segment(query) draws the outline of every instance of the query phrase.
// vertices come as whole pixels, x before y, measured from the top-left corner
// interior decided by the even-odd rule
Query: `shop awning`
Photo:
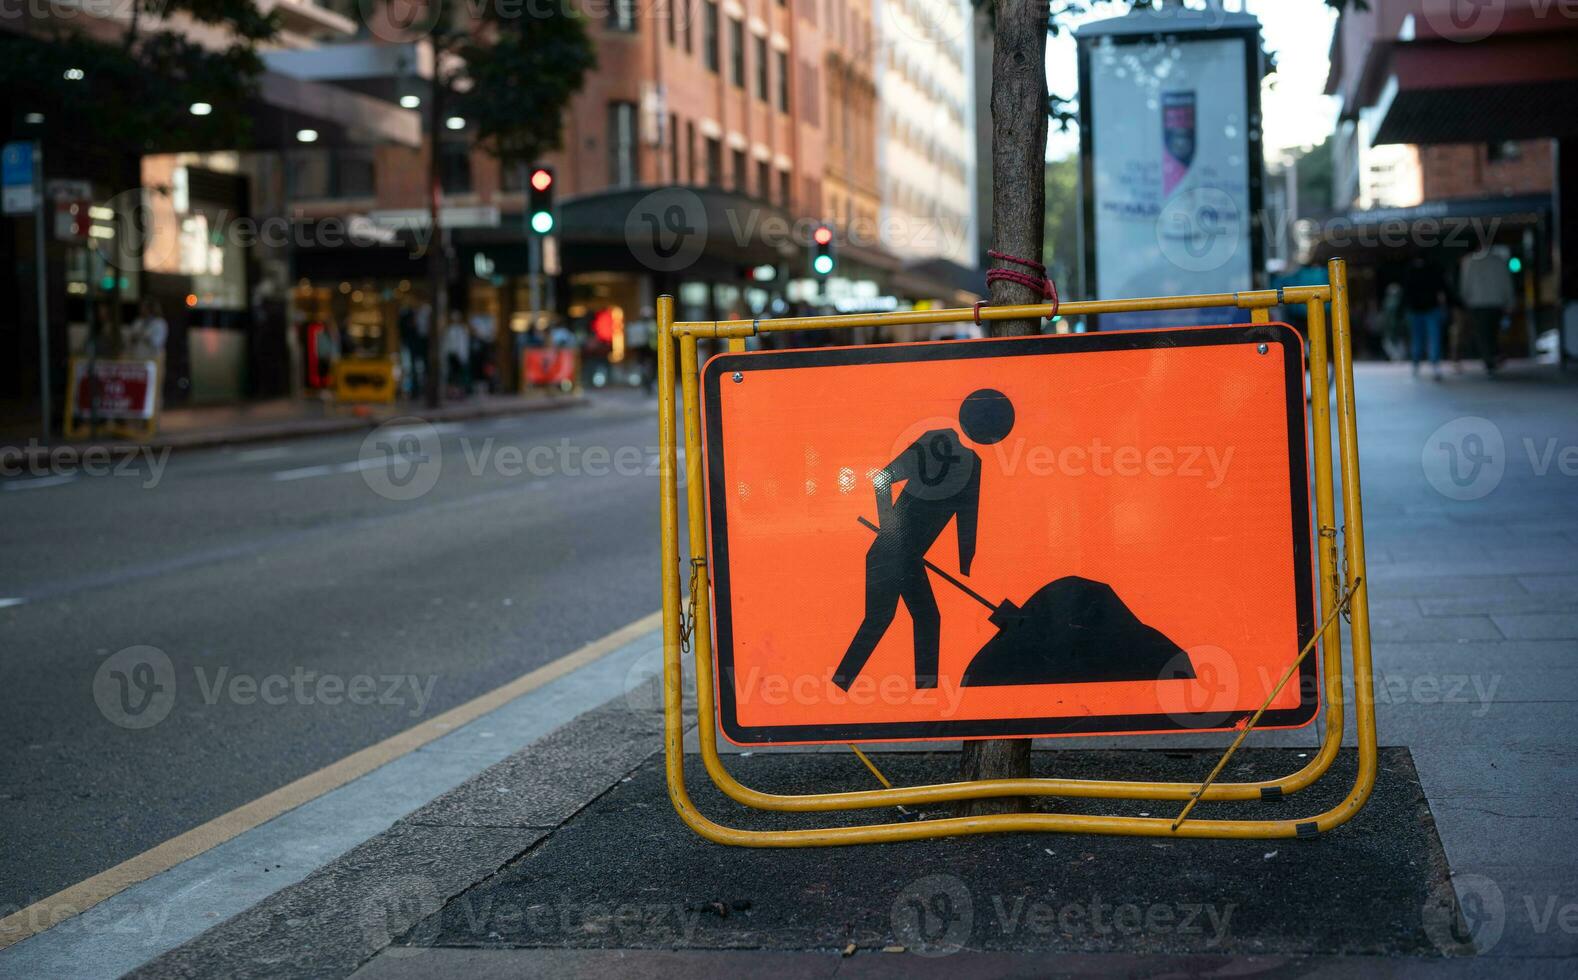
[[[1468,43],[1418,32],[1376,47],[1376,70],[1366,79],[1378,120],[1372,142],[1418,144],[1484,142],[1578,136],[1578,54],[1578,21],[1555,17],[1540,20],[1514,19],[1509,15],[1496,32]]]

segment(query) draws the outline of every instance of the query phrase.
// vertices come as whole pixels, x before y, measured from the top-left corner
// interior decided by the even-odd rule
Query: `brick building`
[[[1521,300],[1506,353],[1528,353],[1539,336],[1568,322],[1568,351],[1578,350],[1578,261],[1578,119],[1570,108],[1578,93],[1578,21],[1559,5],[1527,0],[1464,6],[1441,0],[1374,0],[1364,9],[1344,8],[1332,39],[1327,90],[1342,102],[1333,153],[1334,200],[1339,213],[1319,223],[1313,234],[1314,258],[1345,254],[1354,266],[1356,299],[1372,302],[1410,256],[1421,252],[1453,272],[1464,255],[1486,247],[1506,256]]]

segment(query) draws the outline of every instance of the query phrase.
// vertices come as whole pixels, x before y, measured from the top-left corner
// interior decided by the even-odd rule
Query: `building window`
[[[290,197],[301,199],[326,198],[332,196],[332,170],[329,153],[325,150],[293,150],[288,155],[287,183]]]
[[[297,150],[288,155],[287,180],[291,197],[307,199],[324,198],[368,198],[376,195],[374,156],[371,147],[345,147],[336,149]]]
[[[609,184],[614,187],[634,186],[638,181],[638,131],[637,109],[634,103],[624,102],[611,102],[608,109]]]
[[[792,182],[791,173],[787,170],[783,170],[778,173],[779,189],[779,204],[786,210],[792,210],[791,204]]]
[[[686,183],[696,183],[696,161],[694,150],[696,143],[694,122],[686,121],[685,151],[687,168],[686,175]]]
[[[666,37],[668,45],[672,47],[676,45],[679,11],[678,0],[667,0],[668,17],[666,27]]]
[[[668,137],[670,145],[670,182],[677,183],[682,182],[681,156],[680,147],[681,129],[677,114],[671,116]]]
[[[719,12],[716,0],[704,0],[704,64],[709,71],[718,72],[720,63],[719,52]]]
[[[745,57],[744,24],[740,19],[731,18],[730,23],[731,61],[730,81],[736,87],[743,88],[745,84]]]
[[[747,194],[749,189],[747,183],[748,169],[747,156],[744,150],[733,150],[731,155],[732,173],[732,190],[740,194]]]
[[[637,0],[612,0],[609,7],[608,24],[611,29],[623,32],[632,32],[636,30],[637,18]]]
[[[1492,163],[1516,161],[1522,157],[1522,148],[1518,141],[1505,141],[1493,142],[1487,145],[1487,161]]]
[[[469,145],[462,141],[445,141],[440,144],[440,185],[443,192],[452,194],[469,193],[472,189]]]
[[[722,183],[722,151],[721,140],[710,137],[706,141],[706,182],[709,186],[720,187]]]
[[[777,106],[778,110],[785,113],[789,112],[789,94],[790,88],[788,55],[782,51],[775,51],[775,57],[777,72]]]
[[[693,50],[693,33],[691,21],[691,7],[693,0],[670,0],[675,18],[679,20],[678,29],[682,35],[684,51],[689,55]]]
[[[757,161],[757,178],[756,195],[764,201],[770,201],[772,191],[771,168],[769,161]]]
[[[764,37],[756,36],[754,40],[755,76],[755,93],[757,98],[764,102],[769,100],[769,65],[767,41]]]
[[[335,171],[336,185],[334,189],[336,197],[357,198],[373,197],[376,193],[375,170],[372,148],[349,147],[337,150]]]

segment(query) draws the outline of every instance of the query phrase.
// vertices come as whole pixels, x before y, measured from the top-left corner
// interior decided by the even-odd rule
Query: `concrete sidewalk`
[[[431,410],[418,400],[390,405],[343,405],[315,399],[279,399],[230,405],[177,407],[162,412],[158,434],[147,444],[155,450],[197,448],[279,440],[370,429],[393,418],[416,416],[432,422],[503,416],[586,404],[587,395],[542,392],[517,395],[486,395],[449,403]],[[9,427],[0,433],[0,451],[46,454],[50,447],[39,447],[36,429]],[[100,446],[116,451],[141,444],[112,440],[66,442],[58,433],[51,446],[71,446],[79,451]]]

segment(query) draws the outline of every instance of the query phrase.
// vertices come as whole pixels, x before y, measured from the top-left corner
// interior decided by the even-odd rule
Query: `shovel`
[[[990,622],[999,627],[1005,626],[1019,618],[1022,610],[1009,599],[1005,599],[999,604],[994,604],[982,595],[954,576],[929,560],[922,558],[924,566],[991,611]],[[863,516],[856,519],[864,526],[873,532],[880,533],[880,528]]]

